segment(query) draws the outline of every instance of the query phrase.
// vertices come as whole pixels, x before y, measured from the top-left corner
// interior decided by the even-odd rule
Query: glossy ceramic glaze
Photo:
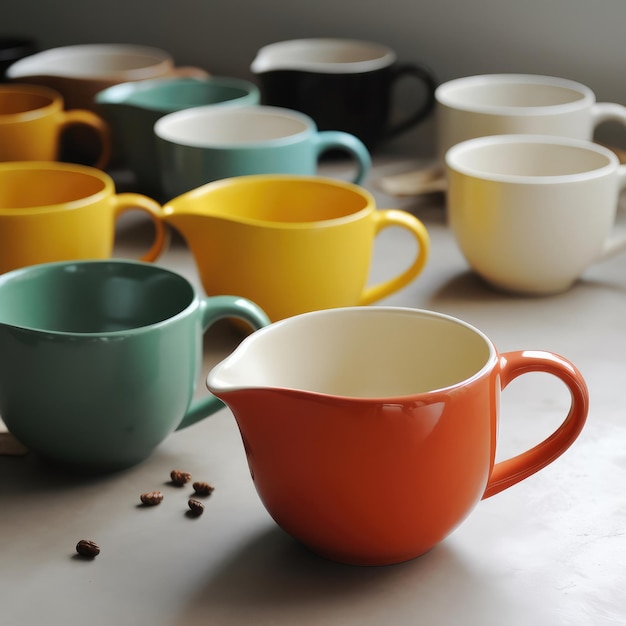
[[[336,38],[313,38],[282,41],[263,46],[257,53],[251,65],[251,71],[257,75],[260,83],[263,103],[298,110],[312,117],[321,130],[342,130],[358,137],[370,148],[413,127],[426,118],[433,109],[436,82],[431,70],[420,64],[398,62],[395,52],[386,46],[373,42]],[[411,112],[398,120],[394,114],[397,108],[394,91],[399,82],[407,80],[416,84],[418,96]]]
[[[0,84],[0,161],[47,160],[53,161],[59,158],[61,136],[68,127],[83,125],[91,129],[99,136],[100,150],[94,167],[103,168],[107,165],[111,151],[111,139],[108,125],[100,116],[89,110],[74,109],[64,111],[64,103],[61,94],[49,88],[37,85],[15,84]]]
[[[556,77],[520,74],[488,74],[454,79],[439,86],[435,93],[437,104],[437,149],[440,159],[444,157],[446,150],[457,143],[471,138],[499,134],[540,134],[561,136],[590,141],[598,124],[611,120],[626,126],[626,107],[615,103],[597,103],[595,95],[590,88],[577,82]]]
[[[614,226],[620,191],[626,187],[626,168],[611,151],[591,142],[557,137],[526,135],[500,135],[469,140],[451,148],[446,155],[448,178],[447,204],[450,227],[465,257],[472,268],[489,283],[504,290],[530,294],[550,294],[567,290],[593,263],[626,250],[626,236]]]
[[[357,167],[351,182],[362,183],[371,168],[371,158],[365,145],[353,135],[338,131],[319,131],[311,118],[298,112],[278,107],[254,106],[219,108],[204,106],[169,114],[158,120],[154,127],[158,146],[164,188],[169,198],[173,197],[212,181],[236,176],[260,174],[289,174],[312,175],[317,174],[320,157],[323,153],[338,150],[349,155]]]
[[[153,245],[140,259],[153,262],[161,253],[167,241],[166,231],[160,218],[160,205],[149,197],[134,193],[117,193],[113,179],[106,173],[96,168],[59,162],[24,161],[0,163],[0,273],[32,264],[68,260],[109,258],[113,251],[116,221],[122,213],[132,210],[140,211],[150,218],[155,227]]]
[[[347,182],[319,177],[261,175],[243,176],[210,183],[173,199],[163,207],[163,220],[182,234],[192,251],[206,294],[236,293],[257,302],[273,321],[295,314],[323,308],[372,303],[402,288],[418,276],[424,267],[429,253],[429,238],[426,229],[416,217],[402,210],[377,208],[374,197],[365,189]],[[367,285],[375,239],[380,230],[393,226],[405,229],[415,241],[416,252],[404,270],[379,284]]]
[[[588,390],[580,373],[570,362],[550,352],[523,351],[500,354],[484,334],[462,321],[435,312],[389,307],[360,307],[320,311],[286,319],[254,333],[208,374],[207,387],[230,407],[238,423],[255,487],[271,516],[287,532],[324,557],[352,564],[381,565],[400,562],[423,554],[451,533],[481,500],[510,487],[550,464],[574,442],[584,425],[588,409]],[[516,457],[495,463],[501,390],[517,377],[530,372],[543,372],[558,377],[570,389],[572,400],[570,411],[552,435]]]
[[[252,82],[226,77],[215,77],[197,78],[173,77],[124,83],[113,86],[98,93],[95,99],[103,116],[110,123],[115,141],[122,151],[125,161],[134,174],[138,187],[148,193],[162,195],[162,190],[154,125],[162,116],[176,111],[199,106],[231,106],[254,105],[259,103],[259,90]]]
[[[257,328],[268,323],[264,313],[253,304],[235,296],[200,297],[185,277],[151,264],[116,260],[43,264],[0,275],[0,414],[11,432],[30,449],[50,459],[94,470],[117,470],[144,460],[166,436],[207,416],[223,406],[218,399],[207,394],[191,403],[200,369],[203,333],[219,318],[235,316]]]

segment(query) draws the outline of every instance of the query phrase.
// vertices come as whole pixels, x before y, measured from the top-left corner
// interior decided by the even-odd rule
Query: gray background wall
[[[274,41],[299,37],[334,36],[367,39],[384,43],[395,49],[400,60],[422,62],[432,69],[440,82],[464,75],[498,72],[522,72],[554,75],[581,81],[594,90],[599,100],[626,103],[626,0],[364,0],[115,0],[92,2],[81,0],[20,0],[3,12],[0,28],[2,34],[30,34],[37,38],[42,48],[81,43],[135,43],[159,47],[169,51],[179,65],[199,65],[216,74],[251,78],[249,66],[258,48]],[[626,145],[626,133],[607,124],[600,132],[601,138]],[[408,87],[399,89],[400,107],[407,108],[411,99]],[[429,150],[431,146],[419,146],[420,150]]]

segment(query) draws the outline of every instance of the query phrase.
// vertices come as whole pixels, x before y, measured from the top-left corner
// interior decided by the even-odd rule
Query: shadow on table
[[[439,288],[431,294],[429,299],[432,304],[441,304],[451,301],[478,301],[482,304],[523,301],[539,302],[558,298],[579,297],[589,291],[607,290],[618,293],[626,293],[626,283],[622,284],[615,282],[583,277],[579,280],[568,290],[561,293],[545,295],[524,295],[497,289],[491,286],[477,274],[471,270],[466,270],[452,277]]]
[[[472,563],[467,562],[445,541],[423,556],[400,564],[378,567],[350,566],[326,560],[309,551],[275,526],[255,536],[210,573],[205,581],[198,581],[198,587],[190,597],[183,615],[179,616],[178,624],[272,624],[333,624],[358,622],[384,624],[380,620],[386,613],[397,624],[410,617],[410,623],[433,623],[428,616],[445,614],[450,607],[452,589],[455,603],[467,603],[468,607],[475,604],[494,607],[500,603],[494,590],[484,583]]]

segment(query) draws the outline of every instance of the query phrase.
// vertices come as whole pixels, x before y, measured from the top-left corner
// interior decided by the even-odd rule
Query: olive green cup
[[[240,318],[256,329],[270,323],[263,311],[251,301],[235,296],[201,297],[185,277],[153,264],[120,260],[47,263],[25,267],[0,276],[0,415],[11,433],[32,451],[57,462],[94,471],[115,471],[144,461],[167,436],[210,415],[225,405],[210,393],[194,399],[196,384],[201,374],[203,334],[218,318]]]

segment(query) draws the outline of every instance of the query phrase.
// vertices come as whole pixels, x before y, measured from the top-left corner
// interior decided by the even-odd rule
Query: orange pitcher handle
[[[418,245],[418,251],[411,265],[402,273],[386,281],[367,287],[361,295],[360,304],[365,305],[375,302],[399,290],[411,282],[423,269],[427,261],[430,250],[430,239],[426,228],[422,222],[410,213],[399,209],[378,209],[373,214],[375,222],[375,237],[384,229],[391,226],[398,226],[406,229],[413,235]]]
[[[61,112],[62,118],[61,129],[64,130],[70,126],[79,125],[83,125],[92,128],[98,137],[100,142],[100,153],[99,157],[93,166],[99,169],[104,169],[109,162],[111,156],[112,144],[110,129],[107,123],[97,114],[88,110],[76,109]]]
[[[151,247],[148,252],[141,256],[139,260],[149,262],[155,261],[159,257],[166,247],[169,242],[169,232],[166,228],[164,221],[161,219],[162,209],[161,205],[156,201],[148,197],[141,194],[127,192],[116,195],[115,220],[124,212],[132,210],[137,210],[142,211],[150,217],[154,226],[154,239]]]
[[[571,394],[571,405],[566,418],[552,434],[529,450],[511,458],[495,464],[482,499],[487,498],[500,492],[521,481],[547,466],[567,450],[578,437],[585,423],[589,407],[589,395],[587,386],[579,370],[571,363],[562,357],[549,352],[539,351],[519,351],[500,354],[501,389],[505,388],[512,380],[524,374],[532,372],[542,372],[554,375],[566,384]]]

